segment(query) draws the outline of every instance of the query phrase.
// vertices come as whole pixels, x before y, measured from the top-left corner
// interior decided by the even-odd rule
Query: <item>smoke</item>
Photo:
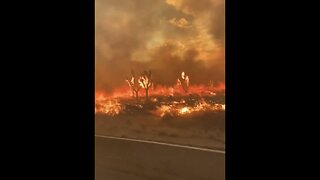
[[[174,84],[183,70],[189,75],[191,84],[207,83],[211,80],[216,81],[224,81],[224,4],[224,0],[203,0],[199,1],[185,0],[107,0],[95,0],[95,88],[99,91],[111,91],[115,88],[124,85],[126,76],[130,76],[130,70],[133,69],[138,74],[144,70],[149,69],[153,72],[153,77],[155,84],[160,84],[169,86]]]

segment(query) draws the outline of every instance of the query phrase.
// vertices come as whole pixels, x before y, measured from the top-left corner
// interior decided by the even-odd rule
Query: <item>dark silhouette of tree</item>
[[[141,75],[139,79],[140,86],[145,89],[146,94],[146,98],[147,100],[149,96],[148,95],[149,91],[148,93],[150,87],[151,87],[153,83],[151,70],[147,71],[144,71]]]
[[[185,72],[182,72],[181,74],[181,78],[180,76],[177,81],[178,82],[178,86],[179,84],[185,92],[186,94],[189,90],[189,76],[186,75]]]
[[[137,81],[139,81],[137,77],[136,79],[136,77],[133,70],[131,70],[131,76],[130,80],[127,76],[126,81],[127,82],[132,92],[132,95],[138,99],[138,94],[141,87],[139,82]]]

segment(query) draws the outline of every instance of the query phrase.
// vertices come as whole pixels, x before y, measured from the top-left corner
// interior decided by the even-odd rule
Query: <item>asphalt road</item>
[[[105,138],[99,137],[95,137],[95,180],[225,180],[225,154],[221,153],[204,151],[191,149],[139,142]]]

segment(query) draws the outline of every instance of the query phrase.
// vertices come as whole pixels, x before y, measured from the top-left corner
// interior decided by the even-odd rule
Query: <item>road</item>
[[[223,153],[201,150],[150,143],[107,138],[95,136],[95,180],[225,180],[225,154]]]

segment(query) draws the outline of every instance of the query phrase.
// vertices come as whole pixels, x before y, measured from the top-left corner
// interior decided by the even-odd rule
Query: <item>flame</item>
[[[184,108],[180,109],[179,113],[180,111],[180,114],[185,114],[189,112],[190,112],[188,107],[182,107]]]
[[[189,77],[182,71],[180,80],[188,85],[188,92],[187,92],[177,84],[173,86],[154,85],[151,79],[147,75],[143,75],[136,79],[132,78],[126,80],[130,87],[126,84],[117,88],[115,88],[113,92],[107,92],[109,93],[99,91],[95,92],[95,114],[103,114],[111,116],[128,113],[126,107],[129,103],[133,107],[139,107],[138,110],[151,112],[153,114],[159,117],[163,117],[167,114],[173,116],[186,116],[201,112],[210,111],[225,111],[225,104],[219,104],[209,100],[209,99],[219,95],[224,95],[225,87],[224,83],[219,83],[215,84],[211,81],[206,85],[202,84],[198,85],[195,84],[189,85]],[[143,102],[141,101],[144,94],[144,89],[151,87],[149,93],[151,103],[157,107],[152,110],[143,109]],[[136,99],[132,97],[133,95],[131,87],[133,87],[135,82],[137,86],[141,86],[143,88],[138,88],[139,98]],[[187,102],[190,95],[195,98],[196,103],[191,105],[191,104]],[[169,101],[168,97],[173,97]],[[161,100],[165,97],[165,101]]]
[[[215,86],[197,85],[191,85],[190,84],[188,93],[186,93],[178,86],[171,86],[155,85],[154,88],[150,88],[149,95],[152,96],[184,96],[190,94],[196,94],[200,96],[216,96],[218,92],[219,93],[224,93],[225,89],[225,87],[223,83],[219,84]],[[99,91],[95,92],[95,100],[105,100],[109,98],[128,98],[132,97],[132,93],[130,88],[126,85],[125,84],[119,88],[115,88],[113,92],[109,93]],[[139,92],[139,97],[143,97],[144,93],[144,89],[140,89]]]
[[[218,104],[216,103],[212,104],[205,102],[202,98],[201,101],[195,106],[194,107],[190,106],[186,106],[185,101],[186,100],[182,100],[179,102],[175,102],[177,101],[169,102],[172,104],[166,105],[161,105],[154,113],[156,116],[163,117],[166,115],[175,116],[184,116],[188,114],[192,114],[201,112],[220,111],[225,111],[225,104]]]
[[[167,114],[170,113],[171,106],[163,105],[161,106],[156,110],[155,114],[160,116],[161,117],[162,117]]]
[[[186,82],[189,87],[189,76],[186,75],[185,72],[182,72],[181,74],[181,78],[186,81]]]
[[[184,91],[186,94],[189,90],[189,76],[187,76],[185,72],[182,72],[181,74],[181,78],[178,78],[177,81],[177,86],[180,86]]]
[[[95,112],[97,114],[101,113],[104,114],[113,116],[117,115],[121,112],[122,108],[121,105],[118,100],[102,100],[100,99],[96,101]]]
[[[176,116],[184,116],[188,114],[192,114],[201,112],[218,111],[225,111],[225,104],[212,103],[212,104],[209,103],[202,99],[194,106],[188,106],[185,100],[177,101],[163,102],[159,102],[163,104],[159,106],[155,109],[150,112],[155,115],[160,117],[164,117],[165,115]],[[126,113],[126,105],[122,104],[119,100],[115,99],[108,99],[106,100],[100,96],[99,97],[96,101],[95,113],[98,114],[104,114],[106,115],[113,116],[117,115],[121,113]],[[143,104],[134,104],[130,105],[139,108],[139,110],[143,110]],[[159,103],[157,99],[155,97],[151,102],[155,103]]]
[[[146,76],[142,76],[138,79],[140,80],[138,81],[140,86],[145,89],[149,88],[152,84],[150,79]]]

